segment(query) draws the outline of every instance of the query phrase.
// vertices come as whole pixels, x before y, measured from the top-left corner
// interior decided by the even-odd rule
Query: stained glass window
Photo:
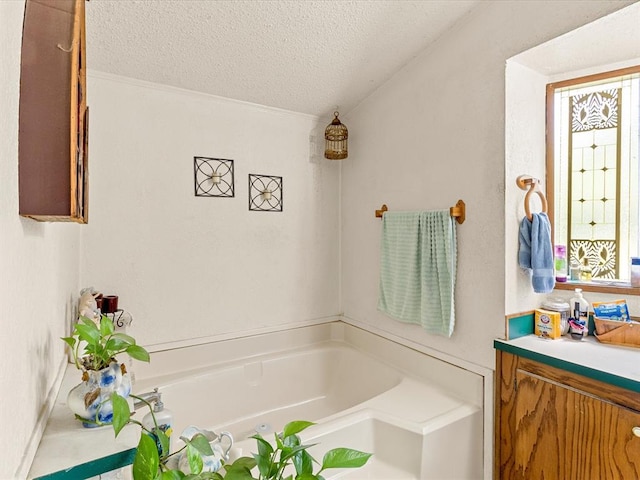
[[[568,245],[569,260],[580,265],[588,262],[594,279],[629,279],[629,257],[639,255],[638,188],[640,181],[638,167],[638,156],[640,109],[639,94],[640,74],[635,73],[586,83],[578,83],[554,90],[554,236],[555,244]]]

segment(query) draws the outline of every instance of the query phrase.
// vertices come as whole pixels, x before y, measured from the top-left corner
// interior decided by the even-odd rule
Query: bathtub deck
[[[422,480],[414,472],[408,471],[400,467],[376,459],[372,457],[364,467],[358,469],[342,471],[334,475],[328,474],[323,476],[328,480],[338,479],[355,480]]]

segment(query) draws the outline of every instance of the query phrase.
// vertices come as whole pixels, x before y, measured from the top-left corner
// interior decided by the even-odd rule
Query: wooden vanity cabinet
[[[88,176],[87,153],[88,124],[86,100],[85,0],[26,0],[22,45],[19,117],[19,215],[42,221],[70,221],[86,223],[88,219],[87,180]]]
[[[495,477],[506,480],[525,479],[566,480],[623,480],[640,479],[640,394],[506,352],[497,350]]]

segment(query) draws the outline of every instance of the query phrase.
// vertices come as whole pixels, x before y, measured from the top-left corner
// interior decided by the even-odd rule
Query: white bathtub
[[[327,472],[326,478],[398,480],[403,479],[481,479],[483,475],[482,382],[480,376],[351,326],[337,322],[265,335],[153,353],[151,364],[138,370],[135,391],[139,393],[158,387],[163,395],[163,402],[174,414],[174,439],[189,424],[217,431],[229,430],[236,439],[235,455],[249,455],[256,450],[255,441],[246,437],[258,431],[271,441],[271,430],[279,431],[290,420],[309,420],[318,423],[302,433],[302,439],[320,443],[310,452],[320,461],[325,450],[339,446],[354,448],[375,454],[363,469]]]

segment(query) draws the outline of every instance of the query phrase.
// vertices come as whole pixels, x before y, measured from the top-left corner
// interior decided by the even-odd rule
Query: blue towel
[[[378,310],[400,321],[419,324],[428,332],[450,337],[453,333],[455,321],[454,304],[454,295],[456,276],[457,253],[455,224],[448,210],[431,212],[386,212],[383,217]]]
[[[525,215],[521,223],[519,233],[519,244],[518,261],[521,268],[528,270],[531,274],[531,280],[533,289],[535,293],[548,293],[552,291],[555,285],[555,275],[553,250],[551,240],[551,232],[550,221],[545,213],[533,213],[531,222]]]

